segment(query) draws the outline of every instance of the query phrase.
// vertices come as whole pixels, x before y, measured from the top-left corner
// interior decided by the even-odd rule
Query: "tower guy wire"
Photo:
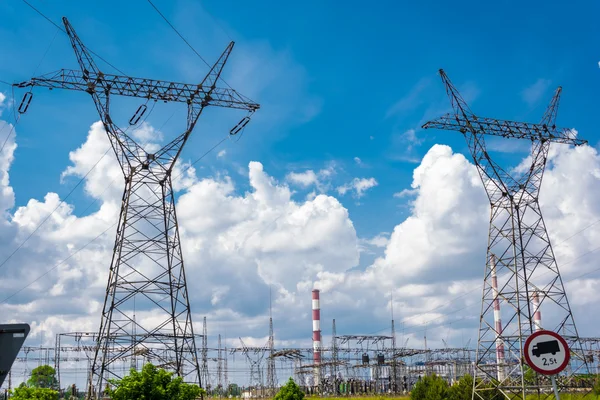
[[[452,112],[423,125],[424,130],[430,128],[461,132],[465,138],[489,199],[491,210],[486,264],[482,297],[479,336],[475,366],[475,397],[484,399],[492,386],[508,398],[525,397],[530,393],[544,393],[548,388],[548,382],[537,378],[532,382],[523,378],[526,371],[523,350],[524,340],[534,331],[535,315],[531,300],[531,293],[540,293],[539,305],[552,313],[554,320],[546,324],[549,329],[562,334],[567,341],[572,352],[571,367],[559,384],[561,391],[574,390],[575,386],[591,389],[591,381],[574,382],[575,375],[589,374],[587,363],[583,355],[578,333],[539,204],[539,193],[551,143],[581,146],[587,142],[578,138],[572,130],[557,128],[555,124],[561,91],[559,86],[539,124],[508,121],[479,117],[474,114],[444,72],[439,71],[452,107]],[[529,168],[520,173],[509,173],[489,156],[485,142],[485,135],[528,140],[532,143]],[[509,305],[504,307],[501,317],[504,325],[498,325],[500,310],[494,306],[499,298]]]
[[[260,106],[232,89],[219,89],[216,85],[234,45],[228,46],[200,84],[185,84],[105,74],[100,70],[67,19],[63,18],[65,29],[77,57],[81,70],[61,70],[17,84],[21,88],[44,87],[88,92],[93,99],[122,171],[125,183],[121,210],[96,348],[90,378],[88,397],[100,397],[111,378],[118,378],[122,375],[117,363],[123,356],[143,349],[160,364],[164,364],[185,380],[202,384],[192,320],[172,185],[172,171],[204,108],[210,106],[241,109],[253,114]],[[147,153],[135,140],[113,123],[110,113],[109,99],[113,94],[159,101],[185,103],[188,109],[187,127],[184,132],[155,153]],[[153,320],[133,319],[131,310],[134,298],[139,298],[147,309],[152,309]],[[132,119],[136,123],[145,112],[142,104]]]

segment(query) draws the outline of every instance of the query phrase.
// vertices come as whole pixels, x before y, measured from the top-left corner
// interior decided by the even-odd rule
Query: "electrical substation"
[[[17,111],[27,113],[36,88],[61,89],[87,93],[92,99],[123,173],[124,188],[112,258],[106,267],[110,272],[97,331],[58,333],[52,346],[29,346],[25,341],[1,389],[11,389],[39,365],[53,365],[61,388],[77,380],[80,386],[72,390],[89,399],[102,399],[109,381],[150,363],[173,372],[188,382],[199,384],[213,397],[272,398],[287,378],[292,376],[305,393],[326,397],[383,394],[406,395],[423,376],[437,374],[452,384],[467,373],[475,377],[474,398],[484,400],[489,389],[499,390],[506,399],[553,396],[553,384],[548,377],[535,373],[533,379],[525,379],[528,370],[522,345],[528,336],[545,329],[561,334],[570,349],[569,366],[556,377],[557,391],[587,395],[593,387],[592,375],[600,373],[600,338],[579,335],[541,211],[539,194],[551,144],[579,146],[588,144],[569,129],[556,127],[561,88],[557,89],[539,123],[516,122],[476,116],[442,69],[440,74],[453,111],[424,124],[421,128],[455,131],[463,134],[490,203],[490,218],[487,245],[481,302],[480,323],[476,342],[459,347],[428,348],[426,336],[420,344],[399,340],[393,314],[387,331],[377,335],[357,333],[339,335],[335,319],[321,320],[321,292],[315,288],[306,300],[306,309],[312,311],[312,329],[307,323],[305,336],[312,346],[290,348],[278,345],[276,323],[269,315],[268,339],[263,346],[248,346],[241,337],[226,345],[225,332],[215,332],[205,316],[200,333],[193,330],[192,311],[182,252],[172,172],[205,107],[234,108],[248,113],[231,131],[231,137],[243,130],[260,105],[228,86],[221,88],[222,74],[235,43],[230,43],[200,83],[180,83],[105,73],[66,17],[63,24],[80,69],[63,69],[14,84],[14,89],[26,91]],[[186,130],[152,154],[112,120],[110,99],[119,96],[134,97],[148,102],[183,103],[187,108]],[[486,148],[485,135],[531,142],[530,165],[521,172],[513,172],[493,159]],[[153,309],[153,318],[136,318],[136,303]],[[149,108],[143,103],[129,122],[133,126],[143,118]]]

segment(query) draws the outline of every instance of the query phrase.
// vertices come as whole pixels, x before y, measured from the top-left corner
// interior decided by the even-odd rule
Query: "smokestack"
[[[501,383],[504,379],[504,362],[505,360],[504,345],[500,337],[502,330],[502,325],[500,309],[500,302],[498,298],[498,285],[496,271],[496,256],[492,253],[490,261],[492,284],[493,302],[496,337],[496,347],[497,369],[497,377]]]
[[[542,330],[541,319],[541,314],[539,300],[539,295],[537,291],[532,292],[532,299],[534,314],[534,329],[536,332],[540,330]]]
[[[319,365],[321,361],[321,341],[320,318],[320,292],[317,288],[312,291],[312,309],[313,331],[313,362],[315,365],[315,384],[318,385],[320,384],[319,379],[319,367],[316,365]]]

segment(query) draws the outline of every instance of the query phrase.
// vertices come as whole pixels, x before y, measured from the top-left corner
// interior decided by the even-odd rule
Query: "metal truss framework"
[[[463,134],[482,181],[491,205],[490,223],[476,364],[475,397],[484,399],[491,387],[501,390],[508,399],[516,396],[522,398],[531,393],[545,394],[552,393],[550,384],[537,375],[534,382],[524,379],[526,368],[522,352],[524,341],[535,329],[533,295],[539,295],[547,319],[545,328],[563,334],[572,351],[570,367],[559,382],[560,390],[566,391],[575,385],[574,376],[589,372],[578,334],[538,201],[539,192],[551,142],[581,146],[587,142],[577,138],[573,130],[557,128],[555,124],[561,90],[559,86],[540,124],[505,121],[475,116],[445,73],[439,70],[454,112],[422,125],[426,128],[459,131]],[[504,169],[489,156],[483,135],[530,140],[532,144],[530,158],[511,173]],[[499,301],[505,304],[500,316]],[[498,313],[494,320],[494,308]],[[497,285],[491,282],[497,278]]]
[[[230,348],[230,354],[234,354],[240,352],[245,355],[250,368],[250,386],[261,393],[265,393],[265,387],[263,377],[263,368],[262,363],[266,354],[271,352],[269,345],[261,347],[256,347],[246,346],[242,339],[239,337],[242,347],[240,348]]]
[[[336,388],[340,395],[381,392],[404,393],[422,376],[435,373],[452,383],[465,374],[472,374],[476,350],[467,348],[416,349],[405,347],[400,347],[394,351],[390,348],[370,347],[368,353],[372,356],[369,365],[363,365],[362,356],[366,351],[365,347],[351,345],[338,348],[338,358],[334,360],[334,347],[320,349],[325,356],[319,366],[329,369],[335,364],[340,372],[334,389],[330,384],[332,375],[328,376],[320,387],[303,387],[307,392],[331,395]],[[12,372],[13,380],[19,382],[27,377],[33,367],[43,364],[54,365],[61,386],[71,383],[73,374],[80,375],[84,371],[91,371],[91,364],[97,346],[96,333],[88,332],[76,332],[57,335],[55,347],[24,347],[17,358]],[[299,384],[305,381],[303,377],[312,376],[315,366],[312,362],[312,348],[282,348],[273,350],[272,358],[280,361],[282,370],[292,370]],[[228,360],[227,354],[246,353],[253,359],[260,358],[271,358],[269,347],[243,347],[228,349],[218,345],[214,348],[207,348],[208,359],[215,367],[211,378],[216,382],[223,381],[223,387],[227,386]],[[364,377],[365,368],[378,368],[375,355],[384,353],[385,359],[384,364],[379,366],[382,372],[391,371],[395,362],[398,373],[398,385],[395,389],[386,376],[380,376],[380,380],[389,383],[381,384],[375,383],[374,377]],[[581,338],[586,359],[590,364],[599,360],[600,338]],[[148,358],[151,354],[137,354],[118,360],[123,369],[128,369],[132,359],[136,358],[141,364],[148,362],[156,363],[156,359]],[[258,397],[271,397],[266,387],[253,385],[249,388]],[[252,365],[248,365],[247,376],[252,375]],[[213,391],[212,395],[222,395],[228,392]],[[241,384],[239,375],[234,383]],[[197,334],[196,341],[202,341],[201,337]],[[219,362],[223,366],[219,373]]]
[[[72,332],[70,333],[56,334],[56,347],[47,349],[49,353],[51,349],[54,356],[53,361],[57,376],[59,387],[61,387],[61,377],[62,371],[61,362],[84,363],[84,366],[79,366],[87,369],[91,372],[92,363],[99,344],[97,332]],[[124,355],[115,361],[115,368],[119,367],[121,370],[126,371],[130,369],[132,365],[151,363],[158,367],[167,369],[172,368],[176,360],[174,354],[168,352],[168,349],[164,349],[159,353],[149,351],[142,347],[133,352],[126,353],[127,346],[121,346],[110,349],[114,353],[120,353]],[[202,341],[205,337],[195,334],[195,341]],[[45,363],[51,365],[50,358],[48,357]],[[129,340],[132,342],[135,338],[132,334]],[[39,348],[31,348],[34,350],[39,350]],[[86,392],[90,389],[87,386]],[[29,358],[30,361],[35,359]]]
[[[62,70],[15,85],[22,88],[42,87],[83,91],[91,94],[123,173],[125,186],[98,337],[98,345],[93,359],[88,397],[99,396],[109,378],[120,377],[112,367],[116,361],[140,351],[151,353],[163,364],[187,381],[202,385],[182,255],[172,182],[173,167],[205,107],[214,106],[246,110],[251,114],[260,106],[231,89],[216,88],[216,84],[234,46],[232,41],[200,84],[186,84],[106,74],[100,70],[66,18],[62,19],[81,70]],[[147,153],[142,146],[113,123],[110,114],[110,99],[112,95],[129,96],[157,101],[186,103],[188,109],[186,130],[155,153]],[[151,318],[132,318],[136,300],[139,307],[152,310]],[[133,119],[146,112],[141,105]],[[247,124],[249,115],[240,123]]]
[[[275,363],[276,358],[275,355],[274,341],[273,320],[271,315],[269,321],[269,333],[268,344],[267,344],[269,355],[267,359],[267,385],[268,395],[275,396],[276,392],[277,384],[277,376],[276,372]]]

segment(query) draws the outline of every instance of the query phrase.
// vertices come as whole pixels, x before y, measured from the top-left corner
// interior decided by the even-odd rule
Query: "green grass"
[[[408,400],[410,396],[401,396],[393,395],[387,396],[379,395],[375,396],[371,395],[354,395],[350,396],[330,397],[321,397],[317,395],[311,396],[305,396],[305,399],[314,399],[321,398],[331,400],[347,400],[350,398],[354,399],[354,398],[363,400]]]

